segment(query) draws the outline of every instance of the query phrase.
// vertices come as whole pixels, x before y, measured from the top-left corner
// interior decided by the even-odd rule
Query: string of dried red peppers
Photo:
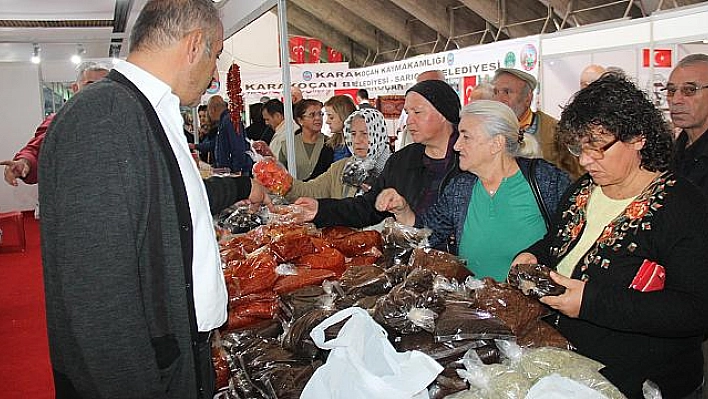
[[[234,127],[238,128],[239,125],[240,127],[241,115],[244,109],[241,86],[240,67],[234,62],[230,67],[227,76],[227,94],[229,98],[230,104],[229,110],[231,119]]]

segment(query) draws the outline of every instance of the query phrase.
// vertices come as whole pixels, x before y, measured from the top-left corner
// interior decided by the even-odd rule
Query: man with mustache
[[[708,58],[708,55],[700,53],[695,53],[682,58],[670,75],[665,90],[672,120],[674,127],[682,129],[675,142],[674,149],[673,168],[675,172],[687,177],[708,196],[708,135],[704,133],[708,130]],[[704,368],[704,380],[708,379],[708,341],[703,341]]]
[[[682,129],[675,143],[673,167],[676,172],[686,177],[699,187],[708,195],[708,135],[705,134],[708,129],[708,88],[708,54],[696,53],[687,56],[680,60],[676,67],[671,73],[665,89],[667,97],[672,121],[675,127]]]

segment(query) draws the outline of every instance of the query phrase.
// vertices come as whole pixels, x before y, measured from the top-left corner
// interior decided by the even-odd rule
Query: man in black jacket
[[[457,93],[444,81],[436,80],[428,80],[416,84],[407,91],[404,108],[408,115],[407,124],[413,143],[391,155],[380,175],[366,194],[352,198],[338,199],[324,199],[300,198],[294,203],[305,208],[305,220],[312,220],[318,226],[341,225],[355,227],[363,227],[377,224],[391,214],[377,211],[375,207],[376,198],[382,189],[391,187],[396,189],[416,211],[422,213],[433,204],[450,178],[459,173],[457,156],[453,149],[454,144],[458,136],[457,125],[459,121],[460,103]]]
[[[708,195],[708,132],[708,55],[700,53],[685,56],[677,65],[670,75],[665,90],[674,127],[682,129],[675,142],[674,149],[673,169],[678,173],[686,177],[699,187],[704,194]],[[708,341],[703,341],[704,369],[704,382],[708,377]]]
[[[675,127],[682,129],[675,143],[674,166],[676,172],[685,176],[700,188],[708,195],[708,137],[706,133],[708,129],[708,54],[695,53],[683,58],[672,72],[665,88],[672,120]]]
[[[210,331],[226,322],[228,299],[210,214],[247,197],[256,203],[267,199],[262,189],[247,178],[215,178],[203,183],[183,135],[179,105],[194,106],[210,83],[223,45],[223,29],[217,10],[210,0],[152,0],[147,2],[134,24],[128,60],[118,62],[107,78],[86,88],[67,103],[55,117],[44,142],[41,154],[39,195],[42,206],[42,248],[49,345],[57,398],[212,398],[214,388],[209,339]]]

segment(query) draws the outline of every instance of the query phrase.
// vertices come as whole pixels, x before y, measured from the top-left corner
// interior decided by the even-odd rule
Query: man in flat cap
[[[534,91],[538,84],[536,78],[530,74],[513,68],[501,68],[496,70],[492,83],[494,87],[494,99],[508,105],[516,114],[522,131],[526,134],[531,134],[535,136],[541,147],[542,157],[570,174],[572,179],[577,179],[583,172],[576,158],[571,155],[565,148],[561,148],[556,131],[557,120],[541,111],[532,112],[531,107]]]

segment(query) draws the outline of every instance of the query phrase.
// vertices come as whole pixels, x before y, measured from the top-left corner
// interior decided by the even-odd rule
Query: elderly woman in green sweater
[[[327,198],[333,198],[338,199],[350,197],[366,192],[369,187],[369,183],[375,179],[383,168],[390,154],[384,118],[380,112],[374,109],[362,109],[354,112],[344,121],[344,137],[347,147],[354,156],[334,162],[327,171],[314,179],[305,182],[297,180],[294,181],[291,189],[286,196],[289,201],[293,201],[300,197]]]

